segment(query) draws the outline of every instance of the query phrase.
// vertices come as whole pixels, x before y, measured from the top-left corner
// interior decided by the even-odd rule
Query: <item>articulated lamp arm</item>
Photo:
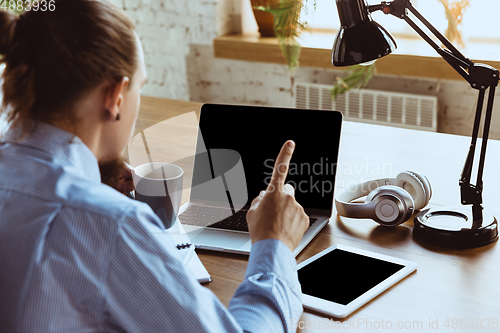
[[[368,11],[371,12],[378,10],[382,10],[385,14],[390,14],[404,20],[452,67],[470,84],[473,89],[479,90],[479,94],[475,117],[471,142],[468,154],[459,183],[461,191],[461,204],[466,205],[471,204],[473,215],[473,227],[480,228],[483,220],[482,209],[482,193],[483,185],[482,178],[486,148],[490,126],[495,90],[499,80],[499,71],[491,66],[483,64],[476,64],[466,57],[444,36],[423,17],[410,2],[410,0],[394,0],[392,1],[384,1],[377,5],[368,6]],[[489,89],[483,132],[483,137],[478,168],[476,184],[470,184],[471,177],[476,145],[486,89]],[[427,28],[431,31],[433,35],[439,39],[445,48],[441,47],[418,26],[407,14],[408,10]]]

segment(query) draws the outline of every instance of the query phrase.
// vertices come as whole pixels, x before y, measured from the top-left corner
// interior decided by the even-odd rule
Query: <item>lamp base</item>
[[[490,214],[483,213],[483,223],[479,226],[473,227],[472,209],[458,208],[449,209],[443,208],[424,209],[415,216],[413,233],[414,237],[426,243],[439,246],[451,248],[473,248],[487,245],[494,242],[498,239],[498,224],[496,218]]]

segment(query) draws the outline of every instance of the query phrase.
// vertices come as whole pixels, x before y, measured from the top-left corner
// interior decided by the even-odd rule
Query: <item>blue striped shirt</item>
[[[161,221],[146,204],[132,200],[101,182],[98,163],[94,155],[78,137],[46,123],[38,123],[36,130],[20,141],[15,140],[20,134],[19,128],[9,129],[0,142],[0,332],[243,332],[270,332],[291,331],[291,319],[298,319],[302,313],[301,292],[296,273],[296,262],[287,246],[279,240],[263,240],[253,245],[244,282],[238,287],[227,309],[210,290],[202,286],[186,272],[175,244],[160,244],[151,233],[151,228],[161,228]]]

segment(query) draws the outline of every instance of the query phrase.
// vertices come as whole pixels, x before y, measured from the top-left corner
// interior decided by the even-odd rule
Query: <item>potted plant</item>
[[[262,37],[275,37],[274,24],[274,15],[266,10],[262,10],[259,8],[270,8],[276,4],[280,2],[280,0],[250,0],[256,22],[258,26],[259,32]]]
[[[301,46],[297,39],[300,31],[304,30],[308,30],[307,23],[302,21],[300,17],[303,10],[307,10],[307,5],[310,0],[252,0],[253,8],[256,15],[260,12],[267,14],[272,14],[273,18],[273,27],[274,35],[277,37],[279,46],[291,73],[299,66],[299,61]],[[316,6],[316,0],[314,0],[314,9]],[[261,27],[260,30],[262,35]]]

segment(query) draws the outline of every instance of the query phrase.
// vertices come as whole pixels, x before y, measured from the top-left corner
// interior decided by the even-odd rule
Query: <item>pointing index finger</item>
[[[268,186],[268,190],[272,191],[275,188],[279,190],[282,190],[288,171],[291,158],[295,147],[295,143],[291,140],[288,140],[282,147],[278,156],[275,163],[272,175],[271,180]]]

